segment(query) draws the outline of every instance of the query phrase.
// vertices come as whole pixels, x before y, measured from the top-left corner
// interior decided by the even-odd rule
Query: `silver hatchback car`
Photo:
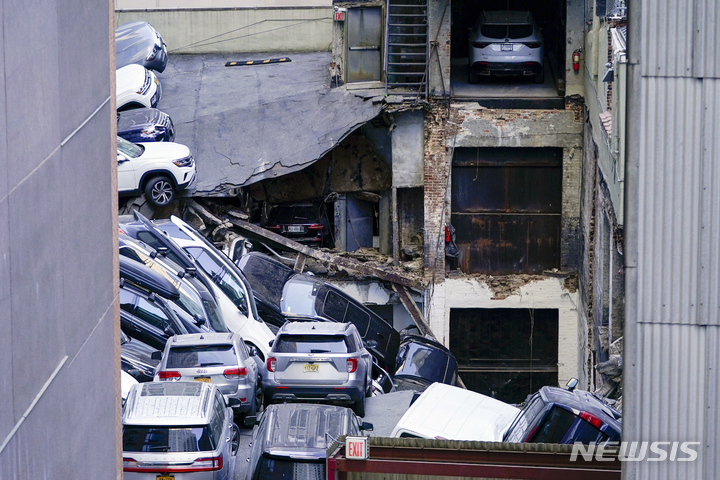
[[[183,382],[161,383],[148,382],[134,385],[128,394],[122,418],[123,424],[123,463],[124,479],[130,480],[230,480],[234,477],[235,462],[239,444],[239,429],[233,422],[233,414],[219,390],[213,385],[197,382]]]
[[[176,335],[168,339],[154,378],[154,382],[173,382],[186,380],[214,384],[227,400],[237,399],[236,413],[244,413],[252,417],[263,403],[262,394],[262,384],[259,377],[261,361],[257,356],[255,349],[246,345],[241,336],[235,333],[201,333],[199,334]]]
[[[471,31],[469,38],[469,64],[468,83],[478,83],[480,75],[516,75],[533,76],[535,83],[542,84],[544,80],[544,42],[539,28],[529,11],[484,11]]]
[[[365,347],[355,325],[350,323],[312,322],[289,322],[280,327],[266,363],[266,371],[262,377],[266,403],[299,401],[333,403],[351,405],[356,414],[361,417],[365,415],[365,398],[371,395],[372,375],[372,357]]]

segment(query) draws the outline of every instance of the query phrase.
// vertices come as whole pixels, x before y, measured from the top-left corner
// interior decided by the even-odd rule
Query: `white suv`
[[[155,206],[166,206],[175,198],[176,193],[189,187],[195,179],[196,171],[194,159],[187,146],[172,142],[132,143],[117,136],[118,188],[120,196],[139,195],[144,193],[148,201]]]
[[[116,107],[118,111],[121,111],[134,108],[155,108],[162,96],[162,90],[161,85],[155,73],[147,69],[141,65],[133,64],[116,69]]]

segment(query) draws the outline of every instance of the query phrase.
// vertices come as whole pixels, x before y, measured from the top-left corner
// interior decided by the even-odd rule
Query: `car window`
[[[175,427],[153,426],[123,426],[123,451],[128,452],[188,452],[213,451],[216,444],[213,440],[209,427]]]
[[[309,462],[287,459],[273,458],[263,455],[257,472],[254,478],[266,480],[285,479],[322,480],[326,479],[325,470],[325,460],[319,461]]]
[[[432,382],[437,382],[444,383],[446,380],[446,374],[450,357],[443,351],[419,343],[410,342],[403,344],[398,354],[399,359],[396,376],[415,376],[427,379]]]
[[[216,389],[213,408],[213,417],[211,420],[210,425],[211,434],[215,445],[219,445],[221,440],[224,426],[226,408],[225,407],[225,403],[221,393]]]
[[[275,307],[280,306],[284,286],[287,280],[293,273],[292,269],[282,266],[254,255],[248,258],[242,270],[244,274],[252,286],[254,292],[260,297],[271,303]]]
[[[185,250],[193,256],[205,273],[209,275],[212,279],[220,288],[233,302],[236,306],[246,309],[243,311],[248,312],[248,308],[247,299],[243,287],[238,280],[233,277],[224,266],[210,255],[201,247],[186,247]]]
[[[526,441],[536,443],[561,443],[561,441],[577,418],[575,414],[559,406],[554,405],[538,427],[534,435]]]
[[[127,291],[120,287],[119,294],[119,300],[120,308],[132,314],[134,309],[135,304],[138,296],[131,292]]]
[[[138,254],[132,248],[125,246],[120,246],[119,249],[119,254],[126,257],[130,258],[138,262],[143,263],[145,263],[144,262]]]
[[[141,156],[145,148],[141,145],[138,145],[128,141],[118,136],[117,139],[117,150],[124,155],[129,158],[136,158]]]
[[[348,353],[348,346],[346,343],[346,337],[342,335],[281,335],[272,350],[278,353]]]
[[[174,347],[170,349],[167,362],[166,368],[186,368],[216,366],[236,366],[238,362],[235,351],[234,346],[230,345],[213,345],[211,346],[202,346]]]
[[[317,283],[304,281],[295,281],[294,278],[300,278],[295,277],[287,282],[284,289],[280,305],[282,313],[297,315],[316,316],[315,307],[315,294],[317,290]]]
[[[170,324],[164,311],[156,305],[141,297],[138,297],[138,302],[135,314],[138,317],[163,331]]]
[[[545,404],[539,394],[535,394],[528,403],[526,407],[520,412],[507,433],[504,441],[517,443],[524,442],[525,438],[527,435],[529,426],[533,424],[537,416],[544,412]]]
[[[487,38],[502,39],[506,38],[511,39],[519,39],[532,36],[533,32],[533,26],[530,24],[514,24],[506,25],[486,24],[481,26],[481,34]]]
[[[355,338],[354,335],[351,334],[346,337],[346,341],[348,345],[348,351],[351,352],[355,352],[359,350],[359,348]]]

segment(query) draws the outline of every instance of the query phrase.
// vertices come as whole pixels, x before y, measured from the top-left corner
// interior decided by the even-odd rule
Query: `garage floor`
[[[494,98],[535,99],[559,98],[556,86],[556,79],[549,64],[545,61],[545,84],[535,84],[532,77],[511,76],[507,77],[481,77],[479,84],[471,84],[467,82],[468,62],[467,58],[453,58],[451,62],[451,82],[452,94],[455,98],[472,99]]]

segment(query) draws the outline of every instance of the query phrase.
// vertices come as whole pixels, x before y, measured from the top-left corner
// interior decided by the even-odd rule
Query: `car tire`
[[[173,183],[167,176],[157,176],[150,179],[145,186],[144,191],[147,201],[156,207],[162,207],[171,203],[175,197],[175,188]]]
[[[364,386],[364,392],[362,397],[360,401],[356,402],[352,405],[352,409],[358,417],[364,417],[365,415],[366,398],[367,386]]]
[[[250,416],[256,416],[258,411],[264,406],[264,393],[261,380],[258,380],[255,390],[255,396],[252,409],[251,410]]]
[[[479,76],[478,74],[471,71],[469,71],[468,74],[468,83],[472,84],[476,84],[479,83]]]
[[[543,84],[544,82],[544,69],[542,69],[542,70],[534,75],[534,83],[537,84]]]

